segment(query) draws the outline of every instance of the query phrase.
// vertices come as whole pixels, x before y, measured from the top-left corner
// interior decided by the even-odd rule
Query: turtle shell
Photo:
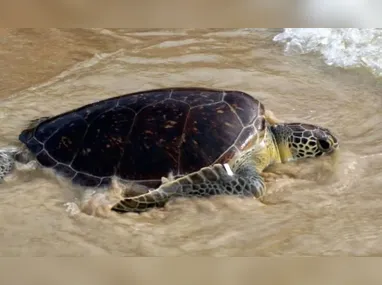
[[[92,187],[107,186],[114,175],[124,180],[137,181],[150,187],[158,187],[161,176],[166,176],[171,172],[176,176],[186,174],[217,162],[224,163],[228,161],[237,153],[253,144],[255,138],[265,127],[264,106],[251,96],[243,92],[198,88],[169,88],[145,91],[112,98],[90,104],[45,120],[35,127],[22,131],[19,138],[36,157],[37,161],[44,167],[53,168],[57,174],[67,177],[75,184]]]

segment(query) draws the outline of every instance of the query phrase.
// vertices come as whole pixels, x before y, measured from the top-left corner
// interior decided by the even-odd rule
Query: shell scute
[[[178,168],[179,151],[182,140],[182,135],[186,119],[190,110],[190,106],[184,103],[171,100],[167,100],[151,106],[144,109],[137,115],[133,129],[125,146],[124,155],[121,161],[118,171],[118,175],[125,179],[132,177],[139,180],[150,179],[156,179],[158,175],[167,176],[169,171],[173,171],[177,172]]]
[[[89,125],[83,135],[82,144],[77,148],[76,155],[71,165],[74,170],[88,173],[95,176],[110,176],[115,174],[117,166],[122,156],[128,135],[133,125],[135,114],[133,111],[123,106],[119,106],[102,114]]]
[[[200,89],[199,88],[191,89],[175,88],[177,89],[173,89],[171,95],[171,99],[175,99],[181,101],[182,101],[188,104],[192,107],[203,105],[216,103],[222,101],[223,97],[223,93],[222,91],[218,92],[216,90]]]
[[[226,103],[221,102],[214,105],[197,107],[192,109],[185,127],[183,144],[180,155],[180,173],[191,172],[199,169],[204,166],[211,164],[219,158],[229,147],[233,145],[242,128],[241,124],[239,120]]]
[[[76,119],[71,121],[69,117],[67,121],[61,120],[62,125],[58,125],[56,121],[44,123],[41,127],[43,133],[45,129],[54,129],[51,125],[55,126],[56,130],[49,138],[44,141],[44,147],[45,151],[49,153],[57,162],[63,163],[70,164],[73,158],[76,154],[82,143],[84,134],[87,129],[87,124],[82,119],[74,118]],[[36,131],[36,138],[40,132],[40,126]]]
[[[45,120],[35,127],[20,133],[20,139],[36,157],[43,166],[53,167],[58,174],[72,179],[72,183],[90,187],[109,185],[111,177],[115,175],[120,178],[135,181],[155,187],[161,183],[160,179],[172,172],[176,175],[184,175],[217,162],[224,163],[233,158],[262,126],[260,116],[264,109],[257,100],[244,93],[236,91],[228,91],[200,88],[167,88],[134,93],[112,98],[87,105]]]
[[[256,118],[261,114],[261,110],[262,104],[255,99],[251,96],[245,93],[236,91],[227,91],[223,101],[227,102],[231,106],[238,116],[242,122],[243,126],[247,126]]]
[[[48,168],[55,166],[57,163],[57,161],[55,160],[47,154],[48,153],[44,150],[45,151],[41,151],[36,157],[40,164],[41,164],[46,167],[50,167]]]

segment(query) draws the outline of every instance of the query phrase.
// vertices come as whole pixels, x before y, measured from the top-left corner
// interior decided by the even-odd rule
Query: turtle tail
[[[0,149],[0,184],[4,179],[4,177],[14,169],[15,163],[15,156],[18,151],[19,150],[15,147],[12,147],[8,148]]]
[[[175,182],[165,183],[166,187],[160,187],[154,190],[152,190],[147,193],[140,195],[129,197],[124,198],[117,203],[111,209],[118,212],[143,212],[156,207],[163,207],[168,201],[179,189],[181,185]]]

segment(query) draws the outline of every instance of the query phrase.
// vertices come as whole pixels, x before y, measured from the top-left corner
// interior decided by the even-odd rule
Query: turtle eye
[[[323,150],[329,150],[330,146],[331,146],[330,144],[327,140],[319,139],[318,142],[320,146]]]

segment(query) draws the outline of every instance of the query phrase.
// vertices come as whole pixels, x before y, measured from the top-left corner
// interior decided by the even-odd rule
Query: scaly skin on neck
[[[243,153],[239,154],[237,158],[232,160],[234,162],[231,166],[234,171],[246,165],[254,165],[258,173],[260,173],[267,167],[272,164],[282,162],[280,155],[278,146],[277,146],[275,137],[271,130],[267,127],[265,130],[263,141],[259,143],[253,143],[254,147],[250,149]]]
[[[289,145],[288,138],[290,135],[290,130],[284,127],[281,128],[281,125],[279,125],[279,128],[272,128],[272,130],[269,130],[273,138],[274,144],[277,149],[278,154],[280,161],[280,162],[285,163],[294,160],[294,157],[292,153],[291,149]]]
[[[263,150],[263,154],[264,158],[261,158],[262,162],[257,169],[261,172],[267,167],[275,163],[281,163],[282,161],[282,157],[280,153],[279,145],[278,145],[275,137],[274,134],[268,126],[265,131],[264,141],[265,145],[265,147]]]

